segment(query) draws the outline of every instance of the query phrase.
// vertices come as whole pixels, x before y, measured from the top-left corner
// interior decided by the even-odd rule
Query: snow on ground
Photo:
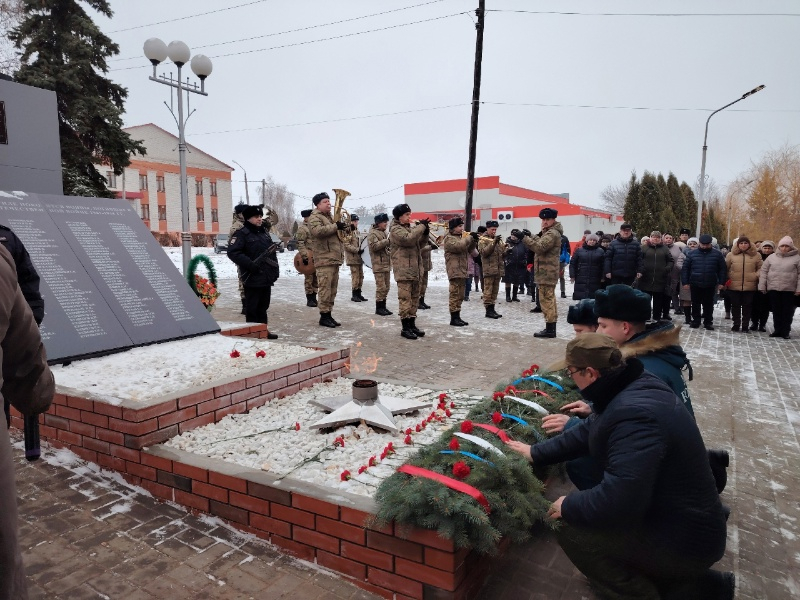
[[[218,279],[237,279],[236,265],[228,258],[226,253],[215,254],[212,248],[192,247],[192,256],[199,254],[206,254],[211,260]],[[445,267],[443,250],[432,251],[432,258],[433,268],[429,274],[429,286],[449,286]],[[295,252],[287,251],[277,254],[280,267],[280,277],[304,277],[296,271],[293,264]],[[165,247],[164,249],[168,256],[179,271],[182,271],[182,249],[178,247]],[[350,268],[343,264],[340,270],[340,278],[350,279]],[[364,267],[364,277],[366,281],[375,282],[371,268]],[[198,274],[205,276],[204,266],[200,265],[197,270]],[[281,285],[279,281],[276,285]]]
[[[193,387],[208,387],[219,379],[254,373],[274,365],[299,358],[315,352],[312,348],[274,343],[262,340],[211,334],[182,340],[172,341],[136,348],[112,355],[74,362],[66,366],[59,365],[51,367],[58,385],[89,392],[112,404],[119,405],[123,400],[143,402]],[[241,354],[238,358],[232,358],[230,354],[234,348]],[[254,354],[262,349],[267,355],[261,359]]]
[[[433,420],[417,433],[416,427],[431,414],[431,408],[407,415],[396,415],[395,419],[400,431],[394,434],[365,425],[349,425],[322,432],[314,431],[309,427],[325,416],[326,412],[308,403],[313,399],[352,394],[353,379],[339,379],[332,382],[319,384],[282,399],[276,399],[246,415],[229,415],[219,422],[189,431],[166,442],[166,446],[256,469],[313,483],[330,489],[370,496],[374,493],[381,480],[389,476],[418,448],[436,441],[444,430],[465,417],[469,409],[480,398],[448,391],[447,406],[452,414],[450,418],[441,410],[436,411],[444,420]],[[379,395],[419,399],[437,406],[439,393],[426,389],[379,383]],[[380,461],[380,455],[390,441],[397,452]],[[371,456],[376,458],[376,465],[359,474],[359,467],[367,465]],[[349,470],[353,479],[342,482],[341,475],[344,470]],[[412,445],[404,443],[408,427],[411,431]],[[344,436],[344,447],[333,444],[338,436]],[[455,402],[455,408],[450,409],[450,402]]]

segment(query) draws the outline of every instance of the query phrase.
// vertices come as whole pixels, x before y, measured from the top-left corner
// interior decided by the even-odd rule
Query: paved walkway
[[[141,491],[96,472],[95,467],[69,461],[63,452],[50,459],[67,465],[18,463],[22,543],[34,598],[135,598],[369,598],[368,594],[306,564],[282,556],[266,543],[231,530],[212,518],[191,516],[181,509],[154,501]],[[800,469],[797,431],[800,423],[800,342],[770,339],[766,334],[732,334],[718,310],[717,331],[687,330],[681,335],[696,372],[690,388],[697,417],[708,446],[730,448],[732,461],[723,501],[731,507],[728,550],[719,568],[735,571],[739,585],[738,598],[797,598],[800,592]],[[420,312],[416,324],[427,331],[426,338],[410,342],[399,337],[399,318],[374,316],[374,284],[364,284],[369,303],[351,303],[345,279],[333,314],[344,326],[333,330],[317,326],[318,311],[305,307],[301,278],[284,277],[274,291],[270,327],[286,343],[353,346],[353,371],[399,380],[490,390],[534,363],[544,365],[557,359],[572,334],[565,324],[560,326],[558,340],[535,340],[531,334],[542,327],[542,316],[529,313],[530,303],[498,303],[503,320],[485,320],[478,293],[463,307],[461,316],[472,324],[465,328],[449,327],[446,287],[430,287],[426,299],[434,309]],[[573,600],[594,597],[548,533],[542,531],[532,543],[512,548],[482,592],[484,600],[543,598]],[[219,321],[241,321],[234,281],[220,281],[223,294],[214,314]],[[389,309],[398,312],[394,287],[388,303]],[[558,299],[562,321],[569,301]],[[800,341],[800,329],[792,333]]]

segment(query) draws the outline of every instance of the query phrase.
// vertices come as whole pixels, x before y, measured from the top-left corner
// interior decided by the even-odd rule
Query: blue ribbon
[[[528,423],[524,420],[516,416],[504,413],[501,413],[501,416],[504,418],[510,419],[515,421],[520,424],[527,427]]]
[[[443,454],[461,454],[482,462],[485,462],[491,466],[496,466],[492,462],[485,459],[473,453],[465,451],[442,450],[438,453]]]
[[[532,375],[532,376],[521,378],[513,382],[511,385],[515,386],[523,381],[530,380],[534,380],[543,382],[552,386],[563,393],[564,388],[560,385],[547,379],[541,377],[537,375]],[[526,390],[520,390],[520,392],[524,392]]]

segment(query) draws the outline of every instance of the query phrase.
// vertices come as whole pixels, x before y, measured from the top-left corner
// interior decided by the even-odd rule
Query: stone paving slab
[[[96,473],[78,475],[64,468],[41,463],[30,465],[18,459],[21,532],[33,598],[153,598],[368,598],[367,592],[283,556],[267,544],[241,536],[205,517],[197,517],[132,491],[127,484],[98,483]],[[736,572],[739,598],[800,598],[800,449],[797,433],[800,418],[800,330],[795,326],[792,340],[771,339],[765,334],[732,334],[719,305],[715,314],[717,331],[686,330],[680,335],[694,367],[694,380],[689,385],[699,425],[708,446],[730,449],[732,462],[723,501],[731,507],[727,553],[718,567]],[[369,303],[350,302],[349,281],[343,278],[333,315],[344,325],[334,330],[317,326],[318,310],[306,307],[301,278],[284,277],[273,290],[270,328],[283,342],[323,346],[344,345],[352,347],[353,375],[367,375],[421,385],[489,390],[508,381],[533,363],[545,365],[559,359],[572,333],[564,318],[570,300],[558,299],[560,321],[557,340],[535,340],[531,334],[544,326],[541,314],[531,314],[529,296],[519,303],[498,303],[501,320],[485,319],[479,292],[461,310],[470,327],[450,328],[446,287],[430,287],[425,300],[434,308],[418,312],[417,325],[428,332],[424,339],[412,341],[401,339],[399,318],[374,316],[374,284],[366,282],[363,291]],[[573,568],[550,535],[543,529],[531,543],[511,548],[482,591],[483,600],[551,598],[570,600],[594,598],[583,577]],[[213,314],[220,321],[242,322],[235,281],[221,280],[222,296]],[[56,590],[58,579],[68,573],[69,594]],[[397,313],[396,291],[393,282],[387,308]],[[567,482],[547,492],[554,498],[570,489]],[[273,569],[278,569],[257,593],[252,590]],[[131,577],[131,564],[148,578]],[[135,561],[144,552],[152,561]]]

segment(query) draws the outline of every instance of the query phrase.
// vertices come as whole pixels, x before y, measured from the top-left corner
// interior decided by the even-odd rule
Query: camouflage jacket
[[[303,258],[307,258],[310,247],[310,232],[307,223],[303,222],[299,226],[296,232],[295,236],[297,243],[297,248]]]
[[[395,282],[408,281],[416,281],[420,280],[423,269],[421,250],[425,242],[425,225],[419,224],[414,226],[401,224],[396,218],[391,221],[389,237],[391,264]]]
[[[449,279],[466,279],[468,276],[468,265],[467,256],[477,245],[474,239],[471,235],[464,237],[460,235],[455,235],[449,232],[445,237],[443,244],[445,252],[445,261],[447,273]]]
[[[503,276],[505,272],[504,258],[506,247],[504,243],[496,243],[495,238],[484,234],[480,239],[478,245],[478,250],[481,257],[483,272],[483,276]]]
[[[239,213],[234,212],[233,214],[231,226],[229,232],[229,238],[233,237],[236,232],[244,225],[244,220],[243,216]]]
[[[356,266],[363,265],[363,260],[359,252],[361,248],[361,238],[357,230],[350,232],[344,243],[344,247],[347,266]]]
[[[343,261],[343,245],[338,236],[338,229],[330,213],[322,213],[315,208],[309,218],[307,224],[311,235],[310,240],[310,245],[313,255],[315,267],[340,266]]]
[[[375,225],[373,224],[367,237],[369,250],[372,263],[372,269],[374,273],[385,273],[391,271],[391,264],[389,250],[389,241],[386,231],[382,231]]]
[[[432,271],[432,260],[431,253],[435,246],[428,239],[423,247],[422,246],[421,252],[423,267],[424,271]]]
[[[526,247],[534,253],[533,270],[536,283],[548,286],[557,284],[559,279],[560,265],[561,237],[563,233],[563,226],[557,221],[553,227],[543,230],[535,236],[525,236],[522,241]]]

